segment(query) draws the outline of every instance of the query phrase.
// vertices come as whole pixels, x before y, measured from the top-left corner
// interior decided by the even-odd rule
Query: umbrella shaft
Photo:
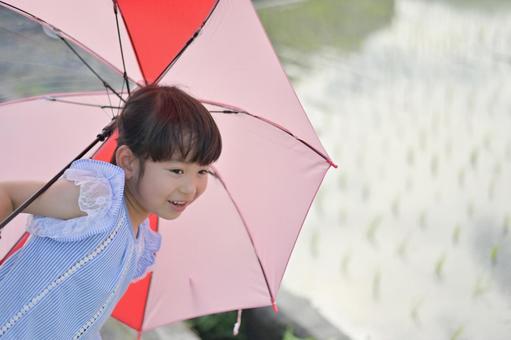
[[[60,178],[65,171],[69,168],[74,161],[81,158],[99,142],[107,139],[112,133],[116,125],[116,117],[114,117],[110,123],[104,128],[101,133],[97,135],[96,139],[88,146],[77,156],[70,162],[57,174],[40,189],[25,201],[3,220],[0,224],[0,233],[4,226],[6,225],[20,213],[25,209],[36,199],[43,193]]]

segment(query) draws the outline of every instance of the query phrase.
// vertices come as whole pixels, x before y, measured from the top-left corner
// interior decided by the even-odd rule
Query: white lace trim
[[[71,168],[65,171],[63,178],[73,182],[80,187],[80,193],[78,199],[78,206],[88,215],[66,220],[42,216],[30,216],[26,228],[30,233],[40,237],[48,237],[60,241],[77,241],[96,234],[108,231],[113,227],[113,220],[116,216],[122,204],[124,187],[124,174],[123,170],[109,163],[83,159],[74,162]]]
[[[91,252],[77,261],[67,270],[56,279],[53,281],[38,294],[34,297],[26,304],[3,325],[0,328],[0,336],[6,333],[9,329],[13,327],[19,319],[39,303],[47,294],[65,281],[73,274],[87,263],[89,262],[102,252],[111,242],[117,233],[120,227],[125,224],[124,216],[122,216],[116,226],[108,236]]]
[[[85,212],[89,217],[93,217],[97,215],[101,215],[105,210],[109,208],[112,195],[112,191],[108,180],[103,177],[99,177],[93,172],[89,170],[77,169],[69,169],[64,173],[63,178],[74,182],[75,184],[80,186],[80,191],[78,203],[81,211]]]

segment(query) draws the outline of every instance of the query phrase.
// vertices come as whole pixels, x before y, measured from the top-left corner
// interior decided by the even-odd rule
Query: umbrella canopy
[[[265,306],[274,304],[287,263],[310,205],[329,167],[333,165],[313,129],[276,57],[249,0],[196,1],[192,3],[183,1],[117,1],[117,18],[111,2],[103,0],[72,2],[60,0],[31,1],[23,0],[0,3],[46,26],[67,41],[73,41],[122,73],[125,69],[128,76],[138,84],[154,83],[177,85],[200,99],[210,110],[221,131],[224,147],[219,161],[214,164],[215,173],[204,195],[177,220],[167,221],[151,216],[151,228],[159,231],[163,239],[152,273],[130,286],[112,315],[140,332],[175,321],[227,310]],[[48,178],[80,151],[110,119],[99,106],[111,103],[106,93],[73,93],[31,98],[0,104],[0,139],[2,163],[0,178]],[[22,232],[23,218],[18,217],[7,227],[0,245],[0,259],[17,245]],[[115,145],[112,138],[89,156],[109,161]]]

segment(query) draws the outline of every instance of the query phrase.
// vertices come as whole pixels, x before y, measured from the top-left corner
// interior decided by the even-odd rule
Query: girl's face
[[[143,175],[134,186],[132,192],[141,207],[147,212],[154,213],[163,218],[168,220],[177,218],[184,210],[204,192],[207,186],[209,167],[200,165],[196,163],[191,163],[180,161],[171,161],[155,162],[149,159],[145,161]]]

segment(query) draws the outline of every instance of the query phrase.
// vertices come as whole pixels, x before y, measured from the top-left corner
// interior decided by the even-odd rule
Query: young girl
[[[110,163],[87,159],[76,160],[59,180],[24,211],[34,215],[27,228],[32,235],[26,245],[0,266],[0,339],[98,339],[100,329],[131,282],[144,276],[160,246],[160,236],[150,229],[147,217],[152,212],[165,219],[175,219],[206,190],[210,164],[219,158],[221,150],[221,139],[219,131],[209,112],[195,99],[175,87],[148,86],[135,91],[127,101],[117,121],[119,133],[117,149]],[[44,184],[35,182],[2,182],[0,186],[0,221]]]

